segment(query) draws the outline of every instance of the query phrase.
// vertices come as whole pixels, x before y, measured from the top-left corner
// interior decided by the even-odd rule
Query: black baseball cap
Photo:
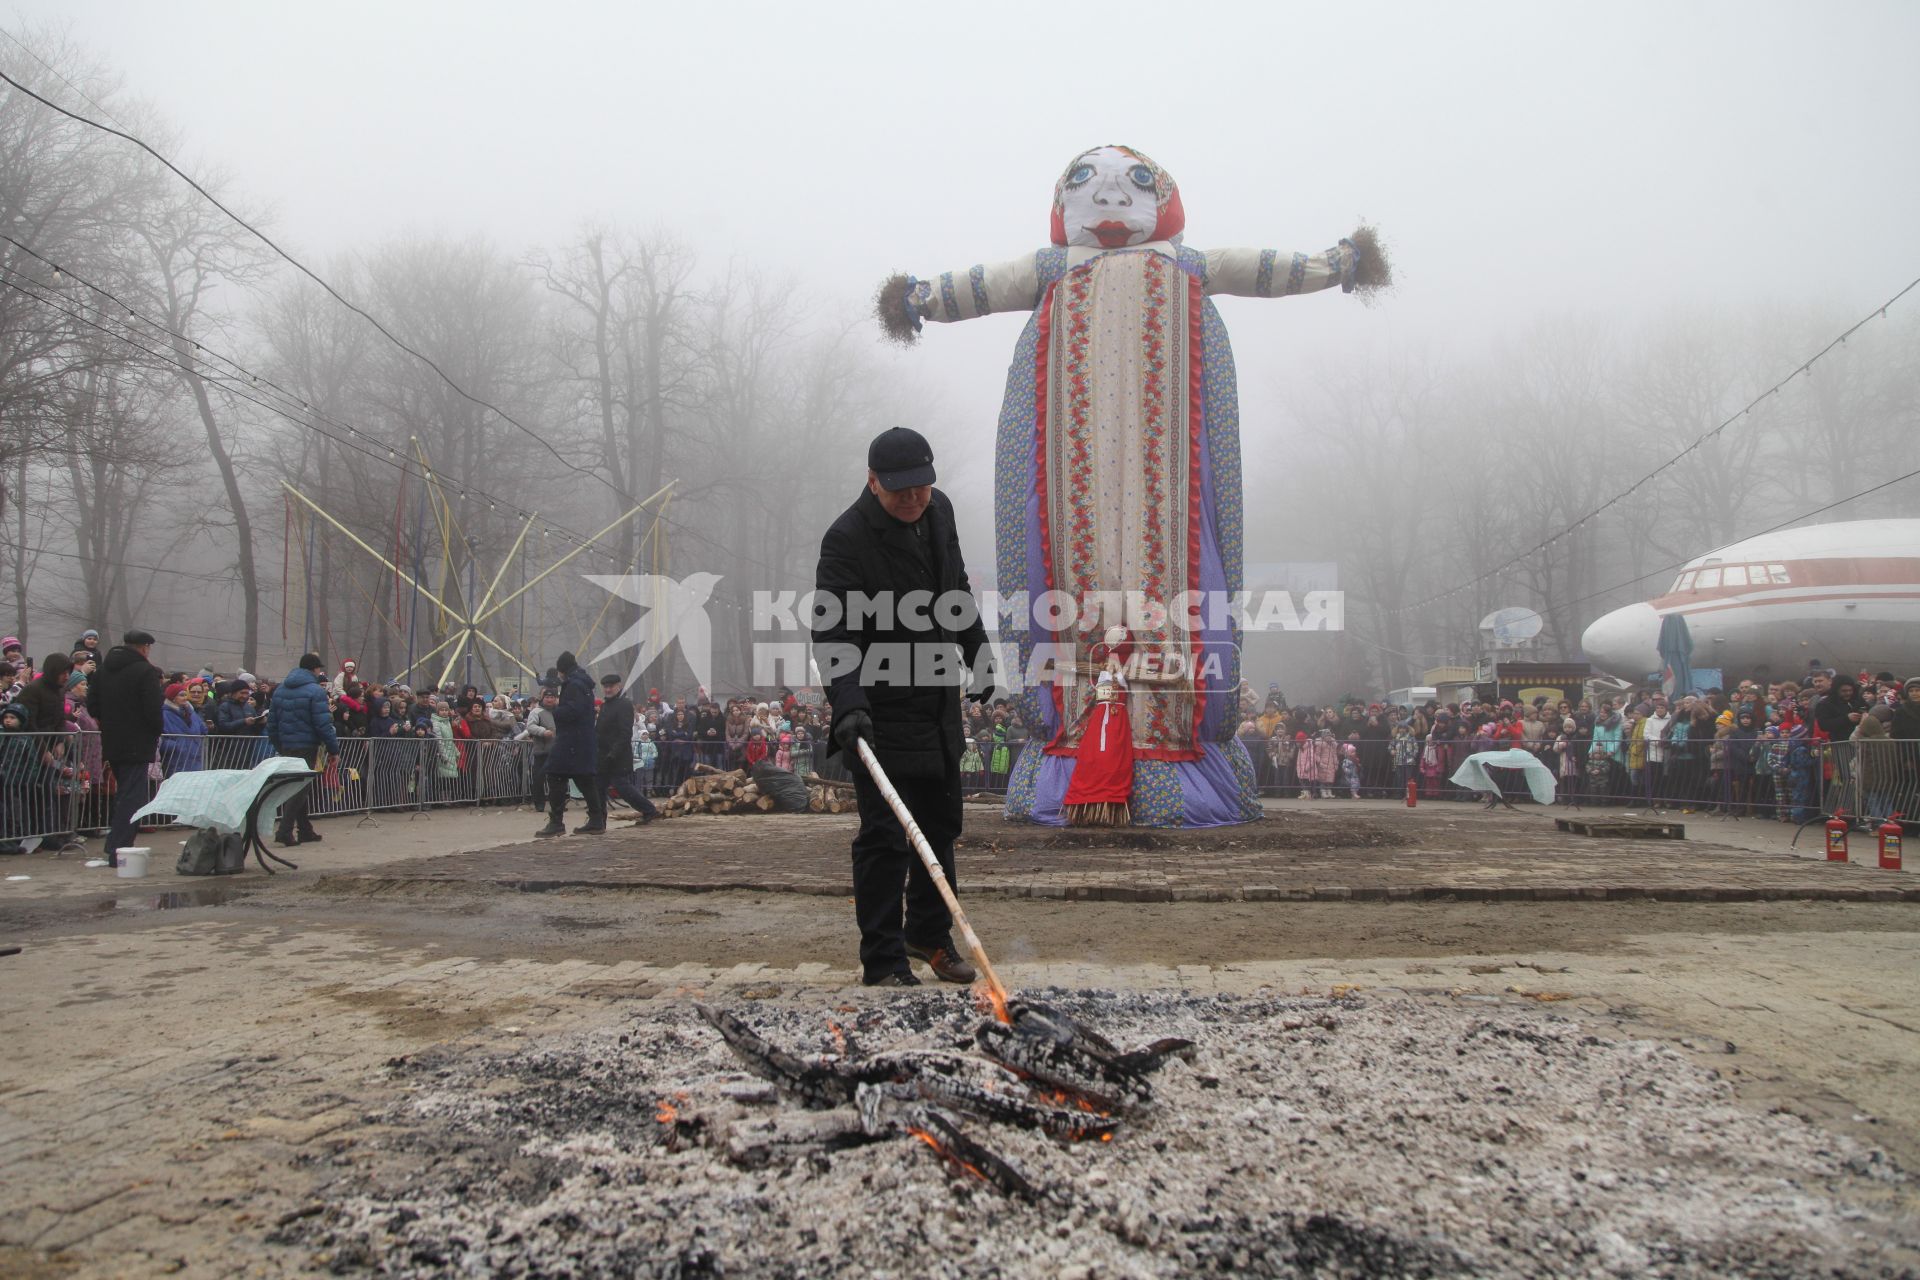
[[[883,489],[894,491],[934,483],[936,478],[931,447],[923,435],[909,428],[895,427],[883,432],[873,440],[869,447],[868,466],[876,475]]]

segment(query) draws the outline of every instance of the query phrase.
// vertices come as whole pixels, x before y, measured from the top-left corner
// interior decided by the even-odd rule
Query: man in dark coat
[[[605,830],[605,804],[597,782],[594,691],[592,676],[580,667],[572,651],[560,653],[555,668],[561,679],[558,704],[553,708],[555,734],[547,763],[549,823],[535,834],[541,838],[565,834],[563,820],[570,784],[578,784],[585,799],[589,821],[577,831],[587,833]]]
[[[609,673],[601,678],[602,700],[596,725],[596,779],[602,798],[603,815],[607,797],[616,795],[634,809],[644,823],[658,816],[656,808],[635,782],[632,744],[635,710],[623,690],[623,676]]]
[[[321,747],[337,756],[340,747],[328,697],[323,660],[315,653],[306,653],[273,694],[266,718],[266,733],[278,755],[300,758],[311,768],[317,767]],[[276,826],[276,842],[283,845],[320,842],[321,838],[309,816],[312,783],[282,805]]]
[[[865,739],[939,859],[949,884],[955,880],[953,845],[962,825],[960,758],[962,747],[961,689],[987,639],[969,585],[948,497],[935,488],[931,448],[918,432],[898,427],[876,437],[869,449],[867,487],[823,536],[815,587],[826,607],[813,629],[814,653],[830,683],[831,737],[828,754],[840,753],[853,776],[861,824],[852,845],[856,914],[861,932],[863,979],[867,985],[917,986],[908,956],[924,959],[944,981],[972,982],[974,970],[953,950],[950,915],[892,810],[857,756],[856,741]],[[846,608],[852,595],[883,601],[883,608],[854,615]],[[982,676],[972,697],[984,701],[992,696],[991,682]],[[934,604],[914,608],[929,593]]]
[[[114,773],[115,797],[106,844],[108,864],[118,866],[117,850],[135,844],[136,832],[131,815],[150,800],[148,765],[156,759],[157,745],[162,732],[163,683],[161,670],[147,659],[155,637],[137,628],[124,633],[122,644],[109,651],[98,672],[88,683],[87,711],[99,723],[102,757]]]

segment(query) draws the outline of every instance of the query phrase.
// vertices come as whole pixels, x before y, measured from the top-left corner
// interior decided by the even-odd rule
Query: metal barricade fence
[[[1909,821],[1920,821],[1920,741],[1880,738],[1830,743],[1831,780],[1826,812],[1839,812],[1875,823],[1897,815]]]
[[[53,839],[75,833],[75,797],[86,790],[90,782],[79,733],[0,733],[0,845],[15,849],[21,841],[34,838]]]
[[[374,739],[341,737],[336,751],[326,755],[309,796],[309,815],[319,817],[461,805],[518,804],[528,802],[532,780],[532,746],[522,741],[443,739],[410,735]],[[163,735],[157,752],[165,775],[197,769],[249,769],[275,752],[263,735]],[[105,827],[111,801],[103,798],[92,826]]]

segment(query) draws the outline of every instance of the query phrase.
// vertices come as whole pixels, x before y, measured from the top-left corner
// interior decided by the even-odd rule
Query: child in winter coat
[[[776,767],[785,770],[792,771],[792,734],[790,730],[783,730],[779,733],[777,749],[774,754],[774,763]]]
[[[1403,794],[1415,774],[1421,753],[1421,745],[1413,736],[1411,726],[1404,722],[1393,726],[1390,743],[1392,763],[1395,771],[1395,794]]]
[[[794,727],[792,749],[793,771],[799,776],[804,778],[812,773],[813,765],[813,748],[811,731],[802,723]]]
[[[1553,748],[1558,758],[1559,803],[1572,804],[1577,790],[1580,774],[1579,760],[1574,748],[1574,740],[1578,727],[1576,721],[1570,718],[1562,722],[1560,732],[1554,737]]]
[[[13,853],[21,852],[17,839],[33,827],[30,798],[36,790],[35,783],[41,771],[36,739],[28,733],[29,713],[27,707],[17,702],[11,702],[0,709],[0,837],[5,839],[0,852]]]
[[[1793,746],[1778,725],[1766,725],[1766,750],[1760,753],[1766,765],[1766,775],[1774,788],[1774,816],[1782,821],[1793,821],[1791,806],[1793,799]]]
[[[1342,782],[1348,788],[1350,799],[1360,799],[1359,734],[1350,734],[1348,741],[1341,745],[1340,773]]]
[[[1320,799],[1332,799],[1330,790],[1339,770],[1340,748],[1331,729],[1323,729],[1302,744],[1296,758],[1296,768],[1302,787],[1300,798],[1307,799],[1316,788]]]
[[[1799,823],[1810,822],[1815,816],[1815,772],[1817,766],[1805,725],[1797,725],[1787,738],[1786,767],[1792,806],[1790,820]]]
[[[958,765],[963,777],[963,785],[972,789],[978,789],[982,785],[985,762],[977,740],[970,736],[965,739],[965,746]]]
[[[1786,745],[1778,726],[1770,723],[1760,734],[1752,754],[1753,784],[1753,805],[1756,812],[1764,816],[1771,810],[1775,816],[1785,820],[1778,810],[1781,789],[1779,779],[1784,773],[1786,758]]]

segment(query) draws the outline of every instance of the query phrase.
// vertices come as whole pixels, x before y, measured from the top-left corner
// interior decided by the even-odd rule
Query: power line
[[[362,445],[352,440],[345,440],[322,429],[314,422],[301,423],[284,405],[272,403],[253,393],[251,388],[233,385],[230,379],[209,371],[197,371],[213,386],[224,393],[253,404],[310,430],[341,447],[402,471],[403,475],[411,473],[406,463],[395,460],[390,447],[384,458],[376,448]],[[129,346],[153,359],[156,363],[194,373],[194,367],[176,358],[173,353],[157,349],[142,342],[130,332],[122,332],[101,320],[96,320],[62,306],[56,301],[4,277],[0,277],[0,285],[15,290],[56,312]],[[594,549],[599,543],[580,538],[562,527],[558,527],[561,539],[584,549]],[[295,401],[310,416],[334,422],[295,397]],[[474,494],[491,502],[497,500],[483,490],[473,489]],[[16,268],[0,264],[0,273],[21,274]],[[744,611],[743,606],[722,603],[723,607]],[[219,357],[243,370],[245,366],[240,366],[224,357]],[[172,332],[155,322],[149,321],[166,332]],[[529,515],[508,506],[522,517]],[[462,489],[463,498],[469,492]],[[292,396],[282,390],[281,395]],[[129,309],[128,315],[137,315]],[[354,428],[346,426],[351,433]]]
[[[1915,469],[1805,512],[1797,514],[1770,526],[1742,535],[1698,555],[1649,570],[1634,577],[1565,602],[1564,606],[1573,606],[1634,585],[1649,578],[1671,572],[1697,560],[1712,556],[1739,543],[1784,529],[1799,522],[1827,512],[1908,480],[1920,477],[1920,469]]]
[[[1701,434],[1683,449],[1607,501],[1545,538],[1528,550],[1446,591],[1429,596],[1419,602],[1384,611],[1395,614],[1404,614],[1452,597],[1504,572],[1566,537],[1668,470],[1781,390],[1796,377],[1810,376],[1813,366],[1874,318],[1885,318],[1888,309],[1920,284],[1920,278],[1916,278],[1831,341],[1764,392],[1756,396],[1743,407]]]
[[[0,70],[0,80],[63,116],[126,141],[146,152],[239,226],[245,229],[336,301],[371,324],[383,337],[430,368],[448,387],[465,400],[492,413],[539,444],[567,469],[595,480],[624,501],[631,501],[631,496],[596,471],[571,462],[544,437],[495,404],[475,396],[459,385],[432,359],[397,337],[376,317],[339,293],[332,285],[227,206],[149,144],[130,133],[77,114],[39,94]],[[733,556],[733,550],[704,534],[661,516],[664,522]],[[779,568],[744,554],[741,558],[777,574]]]
[[[140,570],[160,574],[166,574],[214,582],[229,587],[239,586],[232,573],[218,574],[192,572],[152,565],[121,561],[110,561],[116,568]],[[25,552],[94,564],[102,563],[100,558],[59,551],[43,546],[34,546],[0,539],[0,545],[16,552]]]
[[[0,27],[0,33],[29,56],[49,73],[59,80],[90,106],[108,119],[118,124],[122,123],[101,105],[82,90],[71,80],[28,45],[10,32]]]
[[[146,152],[214,206],[347,309],[368,322],[386,339],[430,368],[450,389],[467,401],[494,414],[535,441],[569,470],[590,477],[627,501],[631,497],[594,470],[572,463],[545,437],[517,420],[503,409],[466,391],[430,358],[395,335],[379,319],[341,294],[328,282],[223,203],[152,146],[132,134],[78,114],[46,98],[1,71],[0,79],[48,108],[76,122],[120,138]]]
[[[47,298],[26,289],[20,291],[69,316],[185,372],[196,373],[220,385],[225,390],[341,445],[410,474],[407,464],[397,461],[393,445],[384,445],[388,456],[382,460],[374,449],[351,443],[319,429],[318,421],[345,431],[348,436],[378,440],[376,436],[315,408],[303,398],[270,378],[174,329],[161,320],[142,313],[112,291],[58,264],[27,244],[1,231],[0,238],[51,270],[57,283],[68,277],[112,304],[130,320],[137,320],[182,343],[190,345],[198,355],[220,362],[255,387],[267,388],[258,394],[278,396],[286,405],[268,404],[245,389],[226,385],[226,376],[212,370],[197,369],[177,358],[142,345],[129,335],[63,310]],[[671,528],[703,542],[732,557],[734,550],[709,536],[658,511],[654,517]],[[564,542],[588,550],[600,545],[598,539],[588,539],[549,519],[543,532],[557,532]],[[501,506],[524,520],[534,514],[476,486],[470,491],[493,507]],[[53,288],[11,265],[0,264],[0,269],[26,278],[37,288],[50,293]],[[739,557],[776,575],[779,568],[751,556]],[[289,406],[295,406],[312,421],[302,422]],[[469,491],[462,487],[460,496],[465,497]]]

